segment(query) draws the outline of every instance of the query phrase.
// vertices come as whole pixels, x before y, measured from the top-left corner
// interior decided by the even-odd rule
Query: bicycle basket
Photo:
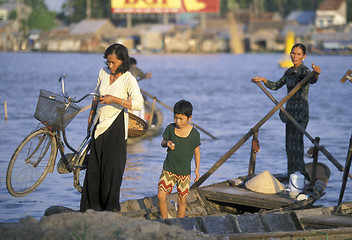
[[[76,104],[72,103],[68,104],[66,99],[62,96],[56,94],[45,90],[40,90],[40,94],[38,100],[36,110],[34,116],[37,119],[42,122],[47,126],[52,127],[54,130],[61,131],[67,126],[78,113],[80,109]]]

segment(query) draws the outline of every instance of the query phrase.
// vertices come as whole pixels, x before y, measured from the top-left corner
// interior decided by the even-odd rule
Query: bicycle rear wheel
[[[44,128],[41,128],[29,134],[19,145],[15,151],[9,163],[6,176],[6,185],[9,193],[13,196],[18,197],[22,197],[32,192],[42,183],[55,159],[57,152],[57,145],[56,140],[48,129]]]

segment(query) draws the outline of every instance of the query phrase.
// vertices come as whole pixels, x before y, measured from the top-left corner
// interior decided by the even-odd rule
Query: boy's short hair
[[[173,110],[174,114],[182,114],[188,117],[192,116],[193,107],[191,103],[189,101],[183,100],[179,100],[174,106]]]

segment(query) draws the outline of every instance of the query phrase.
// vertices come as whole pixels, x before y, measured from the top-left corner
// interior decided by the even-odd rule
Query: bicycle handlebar
[[[87,94],[78,100],[75,100],[71,98],[70,97],[71,101],[71,102],[78,103],[87,97],[91,95],[98,97],[100,97],[100,94],[94,93],[89,93]]]
[[[89,93],[84,96],[78,100],[76,100],[73,98],[69,97],[67,93],[65,93],[64,78],[65,80],[66,76],[65,74],[61,74],[58,80],[61,84],[62,91],[62,95],[68,100],[70,101],[68,102],[78,103],[80,102],[87,97],[91,95],[98,97],[100,97],[100,95],[96,93]]]
[[[66,95],[68,94],[65,93],[64,80],[66,77],[66,75],[65,74],[61,74],[58,80],[61,84],[62,89],[62,93],[64,97],[68,97]]]

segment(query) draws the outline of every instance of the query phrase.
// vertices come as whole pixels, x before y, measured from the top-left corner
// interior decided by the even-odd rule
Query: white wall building
[[[316,12],[316,18],[315,23],[316,27],[321,28],[337,25],[345,25],[347,22],[347,7],[346,0],[327,0],[322,3],[322,4],[318,9]]]

